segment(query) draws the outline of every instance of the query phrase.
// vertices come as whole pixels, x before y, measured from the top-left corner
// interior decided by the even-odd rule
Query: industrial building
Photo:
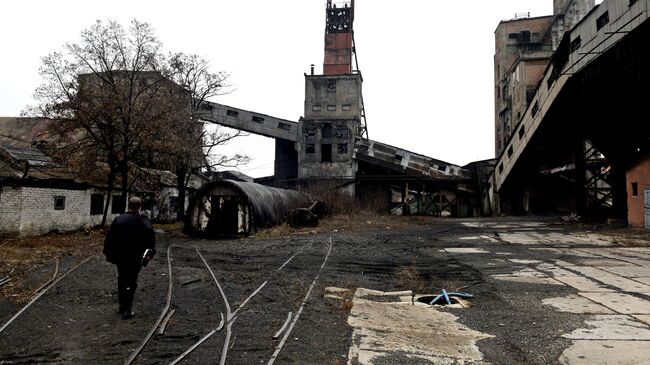
[[[530,25],[531,20],[517,20],[502,22],[496,32],[495,77],[495,121],[497,162],[490,188],[491,204],[496,214],[512,214],[557,212],[576,213],[582,217],[615,218],[636,226],[644,226],[650,201],[643,201],[646,195],[650,133],[647,121],[650,115],[645,105],[650,93],[650,61],[648,45],[650,26],[648,19],[649,0],[606,0],[596,6],[586,1],[555,1],[553,18],[543,18],[543,22],[552,22],[550,30],[552,37],[540,36],[544,46],[532,47],[546,50],[552,44],[553,52],[538,80],[523,71],[517,59],[527,59],[531,54],[519,40],[529,40],[528,35],[518,36],[515,31],[508,33],[515,24]],[[506,58],[516,60],[506,68],[500,64]],[[538,29],[530,30],[530,42]],[[504,43],[510,53],[502,50]]]
[[[478,183],[482,177],[485,181],[494,163],[488,161],[481,164],[482,168],[462,167],[369,139],[363,100],[363,77],[356,60],[354,37],[354,0],[337,5],[328,0],[325,14],[326,18],[323,75],[309,74],[305,74],[304,115],[296,122],[273,117],[268,115],[210,102],[203,103],[201,119],[276,139],[274,176],[255,180],[275,187],[290,188],[321,193],[325,191],[354,198],[361,205],[371,205],[384,211],[399,214],[419,214],[465,216],[488,214],[487,185]]]

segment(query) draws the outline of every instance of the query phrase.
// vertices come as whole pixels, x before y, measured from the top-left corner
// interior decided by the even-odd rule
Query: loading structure
[[[486,166],[491,168],[490,162],[480,168],[473,166],[462,167],[369,139],[362,90],[363,77],[358,68],[354,38],[354,1],[335,4],[327,0],[323,75],[315,75],[313,66],[310,74],[305,74],[304,115],[296,122],[210,102],[204,102],[200,107],[203,120],[273,138],[276,142],[274,176],[263,179],[263,183],[276,187],[318,191],[333,189],[340,193],[355,197],[362,203],[372,201],[381,203],[381,209],[400,214],[417,214],[467,216],[489,213],[486,184],[478,182],[492,171],[484,172]]]

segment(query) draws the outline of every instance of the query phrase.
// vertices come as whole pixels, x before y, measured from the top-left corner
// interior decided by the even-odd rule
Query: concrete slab
[[[374,364],[397,356],[427,361],[437,364],[473,363],[482,361],[482,355],[478,349],[476,342],[481,339],[488,338],[492,336],[473,330],[457,322],[458,317],[450,313],[439,311],[433,307],[419,303],[413,305],[409,302],[383,302],[367,300],[355,295],[352,308],[347,323],[353,328],[352,343],[348,356],[348,364]],[[364,289],[361,293],[374,293],[378,291]]]
[[[623,315],[595,315],[584,323],[589,327],[577,329],[571,333],[561,336],[566,338],[580,340],[632,340],[636,341],[641,340],[650,340],[650,326],[646,325],[634,320],[631,316]]]
[[[616,276],[616,274],[611,273],[594,267],[586,266],[564,266],[564,268],[577,272],[581,274],[586,277],[598,279],[605,277],[612,276]]]
[[[551,276],[556,277],[582,277],[581,274],[570,271],[567,270],[556,266],[537,266],[538,269],[546,273]]]
[[[554,279],[574,288],[582,292],[613,292],[613,290],[608,288],[604,287],[604,285],[587,278],[583,277],[567,276],[554,276]]]
[[[510,261],[514,263],[523,264],[533,264],[539,263],[543,262],[539,260],[534,260],[516,259],[508,259],[508,261]]]
[[[606,276],[597,278],[597,280],[602,282],[607,285],[611,285],[624,291],[640,293],[650,293],[650,285],[643,284],[637,281],[618,276]]]
[[[605,269],[609,267],[620,267],[622,266],[639,267],[635,264],[615,259],[607,258],[586,258],[584,259],[577,259],[572,261],[575,265],[586,266],[591,266]]]
[[[634,315],[632,316],[639,320],[645,323],[650,325],[650,315]]]
[[[581,292],[578,294],[622,314],[650,314],[650,301],[644,300],[627,294],[615,293],[605,293]]]
[[[643,283],[647,285],[650,285],[650,278],[646,277],[638,277],[633,280]]]
[[[570,296],[544,299],[542,304],[553,306],[561,312],[575,313],[580,314],[613,314],[613,311],[586,298],[571,293]]]
[[[560,364],[583,365],[636,365],[647,364],[650,357],[650,341],[623,341],[601,340],[580,340],[574,342],[570,347],[565,350],[559,359]]]
[[[546,277],[540,277],[530,276],[526,277],[511,275],[494,275],[493,278],[498,280],[505,281],[521,283],[537,284],[541,284],[558,285],[563,286],[564,284],[552,278]]]
[[[615,266],[603,268],[603,270],[614,273],[621,276],[629,278],[650,277],[650,267],[646,266],[645,267],[637,266],[631,266]]]
[[[519,277],[532,277],[547,278],[548,276],[542,272],[539,271],[528,267],[526,267],[519,270],[515,271],[511,273],[503,274],[499,274],[491,275],[496,278],[501,277],[510,277],[514,276]]]
[[[445,251],[449,253],[470,254],[483,254],[490,253],[490,251],[484,250],[480,248],[464,247],[455,247],[453,248],[444,248]]]

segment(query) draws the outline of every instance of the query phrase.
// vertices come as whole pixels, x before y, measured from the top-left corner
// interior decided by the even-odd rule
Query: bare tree
[[[81,33],[81,40],[77,43],[66,44],[61,52],[53,53],[43,58],[40,73],[43,78],[43,84],[37,88],[35,95],[38,105],[26,112],[52,120],[50,131],[52,139],[50,146],[53,154],[59,157],[80,174],[97,174],[98,166],[106,168],[105,181],[108,191],[102,224],[105,224],[111,193],[120,176],[123,202],[127,195],[130,164],[148,153],[154,151],[161,136],[160,123],[177,117],[178,109],[189,108],[189,100],[185,91],[177,87],[163,75],[164,59],[161,55],[161,44],[155,36],[150,25],[133,20],[128,31],[115,21],[104,23],[100,21]]]
[[[185,210],[185,200],[187,189],[191,176],[202,170],[210,171],[218,167],[234,167],[249,162],[248,156],[238,154],[231,156],[220,155],[215,156],[214,152],[217,147],[225,145],[237,137],[245,135],[241,130],[233,130],[217,127],[211,131],[205,128],[204,123],[199,117],[199,112],[204,102],[211,98],[231,92],[227,83],[229,75],[224,72],[211,73],[209,69],[209,62],[196,55],[189,55],[182,53],[175,53],[168,56],[168,72],[171,80],[185,89],[191,97],[190,115],[181,119],[190,122],[174,123],[168,130],[172,135],[167,141],[171,143],[166,149],[167,153],[165,157],[171,171],[175,172],[177,178],[178,200],[177,220],[184,220]]]

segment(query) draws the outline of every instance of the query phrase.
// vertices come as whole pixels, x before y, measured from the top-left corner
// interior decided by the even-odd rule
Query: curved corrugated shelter
[[[229,180],[221,180],[208,183],[196,192],[190,201],[184,231],[189,234],[215,236],[249,235],[260,229],[271,227],[285,222],[290,212],[300,207],[308,207],[312,199],[306,194],[297,191],[274,188],[254,183]]]

